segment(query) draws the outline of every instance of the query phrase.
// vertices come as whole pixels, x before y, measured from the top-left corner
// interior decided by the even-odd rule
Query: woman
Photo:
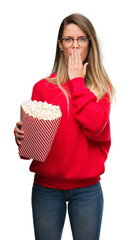
[[[102,64],[100,54],[96,33],[92,24],[86,17],[80,14],[72,14],[63,20],[60,27],[58,36],[56,54],[52,74],[47,78],[41,80],[34,85],[32,95],[32,100],[43,101],[60,106],[62,113],[62,118],[55,138],[50,152],[45,162],[43,163],[33,160],[30,167],[30,171],[35,172],[35,176],[32,193],[32,203],[35,237],[36,240],[59,240],[61,239],[66,213],[66,204],[68,201],[68,210],[71,227],[74,240],[99,240],[103,209],[103,196],[100,181],[100,175],[104,173],[105,169],[104,164],[107,158],[111,143],[109,115],[114,89]],[[24,137],[24,133],[21,129],[23,123],[17,122],[15,129],[16,143],[20,146]]]

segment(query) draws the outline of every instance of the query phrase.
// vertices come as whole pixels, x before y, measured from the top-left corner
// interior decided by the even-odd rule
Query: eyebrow
[[[69,36],[65,36],[62,38],[73,38],[75,37]],[[86,35],[84,36],[85,35],[81,35],[76,38],[84,37],[88,37]]]

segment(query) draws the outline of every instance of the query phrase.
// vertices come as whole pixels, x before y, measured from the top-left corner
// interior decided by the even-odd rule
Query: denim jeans
[[[62,232],[65,220],[67,205],[68,207],[68,211],[72,233],[74,240],[99,240],[103,209],[103,196],[101,186],[99,181],[98,183],[88,187],[79,188],[70,190],[62,190],[43,187],[34,183],[32,191],[32,203],[33,217],[35,236],[35,240],[61,240]]]

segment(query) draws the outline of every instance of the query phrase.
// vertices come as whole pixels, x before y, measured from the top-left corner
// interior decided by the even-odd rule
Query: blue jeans
[[[37,240],[61,240],[62,232],[65,220],[66,212],[66,207],[68,206],[68,211],[71,227],[73,238],[75,240],[99,240],[103,209],[103,196],[101,186],[99,181],[98,183],[88,187],[79,188],[70,190],[62,190],[43,187],[38,185],[34,183],[32,193],[32,204],[35,238]]]

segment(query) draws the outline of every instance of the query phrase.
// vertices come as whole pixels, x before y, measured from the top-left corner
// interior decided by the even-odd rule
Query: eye
[[[72,42],[72,38],[68,37],[68,38],[63,39],[67,42]]]
[[[79,41],[84,42],[88,41],[87,40],[87,38],[85,37],[81,37],[80,36]]]

